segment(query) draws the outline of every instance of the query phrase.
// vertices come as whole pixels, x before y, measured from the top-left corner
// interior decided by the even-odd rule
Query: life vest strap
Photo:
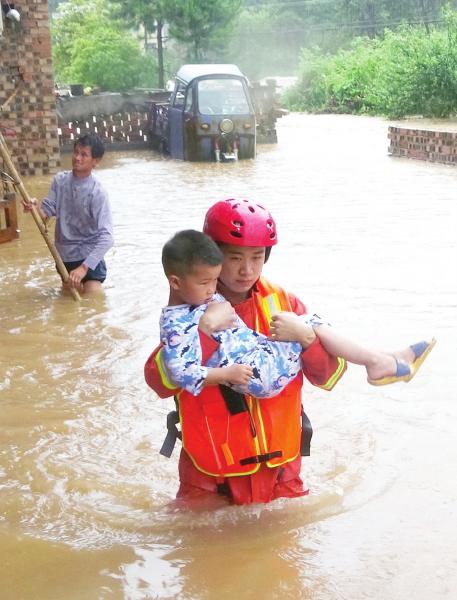
[[[219,389],[224,400],[226,405],[227,409],[231,415],[235,415],[247,411],[247,407],[246,402],[244,395],[227,386],[220,384]]]
[[[253,456],[242,459],[239,461],[241,465],[256,464],[265,462],[274,458],[278,458],[282,456],[282,451],[278,450],[279,451],[274,451],[269,453],[258,455]]]
[[[160,450],[160,454],[169,458],[170,458],[174,448],[177,439],[182,440],[182,434],[176,426],[180,421],[178,412],[176,410],[170,411],[167,416],[167,434]]]
[[[302,457],[310,456],[310,448],[311,440],[313,433],[312,425],[308,417],[304,411],[302,406],[301,408],[301,419],[302,423],[301,442],[300,453]]]

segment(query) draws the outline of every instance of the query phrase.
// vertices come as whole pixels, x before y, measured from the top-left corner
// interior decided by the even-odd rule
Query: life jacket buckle
[[[242,459],[239,461],[241,465],[258,464],[263,463],[274,458],[278,458],[282,456],[283,452],[279,450],[268,453],[253,456]]]

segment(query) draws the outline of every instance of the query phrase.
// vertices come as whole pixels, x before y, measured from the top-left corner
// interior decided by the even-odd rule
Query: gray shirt
[[[59,173],[54,177],[48,195],[43,201],[41,207],[44,213],[49,217],[56,216],[55,239],[56,247],[64,262],[82,261],[89,269],[94,269],[109,249],[114,244],[111,213],[106,191],[92,174],[85,178],[74,177],[72,171],[64,171]]]

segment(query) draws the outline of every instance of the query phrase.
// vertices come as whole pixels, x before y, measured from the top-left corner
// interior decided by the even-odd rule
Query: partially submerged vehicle
[[[256,120],[255,109],[247,79],[237,66],[228,64],[189,64],[181,67],[177,73],[174,89],[168,102],[151,102],[148,121],[148,138],[152,146],[167,152],[174,158],[193,161],[224,160],[232,160],[255,157],[256,147]]]

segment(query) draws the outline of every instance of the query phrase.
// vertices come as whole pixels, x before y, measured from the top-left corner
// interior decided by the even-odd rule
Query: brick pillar
[[[40,175],[55,172],[60,163],[60,158],[51,50],[50,27],[47,0],[18,0],[10,3],[19,11],[21,18],[19,24],[3,17],[3,31],[0,35],[0,125],[15,163],[20,173],[26,175]]]

